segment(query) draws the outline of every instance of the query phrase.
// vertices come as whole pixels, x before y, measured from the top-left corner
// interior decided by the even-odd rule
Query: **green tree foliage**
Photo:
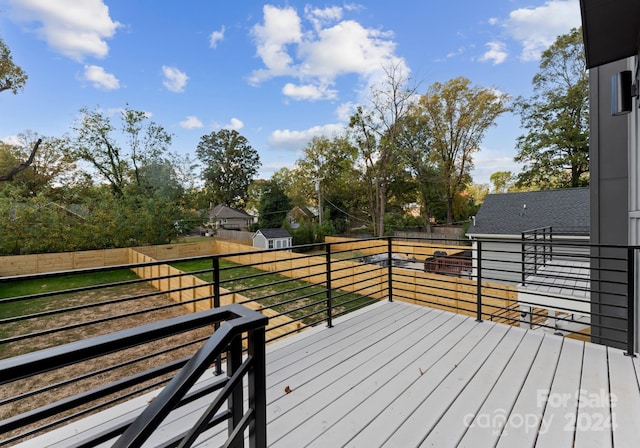
[[[444,83],[435,82],[421,98],[415,112],[422,124],[429,132],[431,148],[431,159],[438,173],[438,180],[442,185],[447,207],[447,223],[451,224],[454,219],[454,200],[471,181],[470,173],[473,167],[473,155],[480,150],[480,144],[487,130],[494,125],[496,120],[507,108],[508,95],[497,91],[495,89],[472,86],[470,79],[459,77]]]
[[[313,205],[322,211],[322,221],[331,223],[332,227],[342,232],[346,230],[349,222],[354,221],[364,221],[368,218],[359,211],[366,207],[367,203],[363,198],[368,191],[364,186],[361,173],[355,168],[358,160],[358,149],[352,145],[348,137],[344,136],[337,136],[330,139],[326,137],[317,137],[312,139],[303,150],[303,154],[296,162],[294,173],[295,180],[292,184],[299,195],[303,191],[305,203],[296,205]]]
[[[196,150],[197,155],[204,165],[203,178],[210,193],[211,200],[216,204],[222,204],[233,207],[239,207],[246,204],[248,188],[252,180],[261,165],[258,152],[251,147],[247,139],[234,130],[223,129],[208,135],[202,136]]]
[[[71,157],[88,162],[101,178],[107,181],[116,196],[123,197],[127,186],[132,185],[141,190],[153,190],[152,182],[144,176],[145,172],[150,174],[154,171],[148,168],[154,164],[165,164],[164,157],[168,151],[172,138],[162,127],[149,120],[147,114],[127,108],[121,114],[121,127],[117,128],[106,114],[99,109],[91,110],[85,108],[81,109],[82,119],[74,126],[75,136],[69,139],[67,152]],[[120,145],[123,139],[129,146]]]
[[[277,182],[270,180],[267,184],[260,199],[258,212],[259,228],[281,228],[291,207],[289,199],[284,190]]]
[[[7,182],[0,185],[0,190],[9,186],[22,197],[31,197],[42,194],[50,198],[60,197],[67,191],[85,181],[85,177],[79,172],[71,159],[63,153],[64,145],[61,139],[40,136],[36,133],[28,131],[18,136],[19,143],[15,146],[0,143],[0,172],[6,172],[28,159],[37,141],[42,140],[29,165],[17,173]]]
[[[490,177],[490,181],[493,187],[493,193],[505,193],[509,191],[514,185],[516,181],[516,176],[510,171],[499,171],[491,174]]]
[[[517,143],[518,153],[515,160],[525,164],[523,172],[519,176],[518,182],[519,186],[535,185],[541,189],[565,187],[576,187],[588,185],[589,156],[589,90],[581,29],[573,29],[570,33],[560,36],[556,40],[542,55],[538,72],[533,79],[534,95],[530,98],[517,98],[516,109],[521,116],[522,127],[527,130],[526,134],[519,137]]]
[[[21,67],[15,64],[12,57],[11,52],[9,48],[0,36],[0,92],[6,91],[10,91],[14,94],[16,94],[23,89],[28,77]]]

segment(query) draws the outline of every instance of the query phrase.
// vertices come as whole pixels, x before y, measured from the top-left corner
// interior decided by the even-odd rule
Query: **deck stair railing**
[[[0,424],[0,434],[35,425],[32,433],[71,419],[74,415],[68,415],[82,404],[146,382],[175,369],[181,368],[172,379],[139,415],[110,426],[107,431],[89,436],[77,445],[86,447],[95,446],[118,437],[113,447],[139,447],[145,442],[172,411],[203,397],[212,395],[216,392],[205,412],[192,428],[176,435],[162,446],[191,446],[201,433],[227,420],[229,434],[226,446],[235,447],[244,446],[244,433],[248,427],[251,446],[266,448],[265,327],[269,319],[238,304],[178,317],[29,353],[0,361],[0,384],[28,380],[32,377],[115,352],[138,346],[174,334],[219,324],[218,328],[192,357],[167,364],[54,402],[4,420]],[[195,384],[222,354],[226,352],[226,375],[222,375],[204,385]],[[243,377],[248,379],[248,410],[243,410]],[[248,351],[243,362],[242,337],[246,332]],[[3,440],[2,445],[8,444],[28,434],[24,432],[17,437]],[[227,409],[219,410],[227,402]],[[25,396],[11,398],[17,400]]]
[[[528,230],[521,232],[522,244],[522,267],[521,271],[522,279],[522,284],[526,284],[526,278],[537,273],[540,268],[546,266],[553,258],[553,230],[551,226],[537,228]]]

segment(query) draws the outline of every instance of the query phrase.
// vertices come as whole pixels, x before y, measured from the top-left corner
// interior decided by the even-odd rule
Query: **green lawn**
[[[34,294],[47,293],[77,288],[123,281],[137,279],[137,275],[130,270],[122,270],[81,274],[71,274],[58,277],[52,277],[44,279],[24,280],[0,284],[0,300],[9,298],[26,296]],[[12,302],[0,303],[0,318],[4,318],[35,313],[42,311],[44,301],[48,301],[50,306],[51,297],[39,299],[23,300]]]
[[[326,288],[301,280],[296,280],[274,273],[269,273],[258,269],[237,264],[221,259],[220,264],[221,271],[220,275],[221,287],[236,292],[250,299],[257,299],[258,303],[270,307],[279,312],[284,313],[293,319],[302,319],[304,323],[309,324],[314,323],[326,317],[326,313],[322,313],[326,308]],[[334,314],[353,308],[357,308],[376,301],[368,297],[337,290],[332,290]],[[200,271],[212,268],[211,260],[197,260],[172,264],[175,268],[188,272]],[[212,273],[209,271],[196,274],[197,277],[208,282],[212,281]]]

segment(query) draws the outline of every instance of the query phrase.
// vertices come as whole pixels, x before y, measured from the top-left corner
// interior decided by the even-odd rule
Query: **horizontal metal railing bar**
[[[200,313],[177,317],[165,321],[155,322],[132,329],[127,329],[112,333],[70,343],[62,348],[54,347],[17,356],[13,358],[0,360],[0,384],[21,379],[74,363],[94,358],[106,354],[132,347],[163,338],[168,336],[230,319],[239,319],[241,315],[235,314],[243,309],[231,306],[221,309],[206,310]]]

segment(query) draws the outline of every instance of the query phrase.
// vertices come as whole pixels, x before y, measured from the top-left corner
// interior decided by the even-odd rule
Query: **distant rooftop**
[[[590,204],[588,187],[568,189],[550,190],[496,194],[491,194],[486,197],[475,218],[475,223],[467,230],[467,235],[519,235],[524,231],[549,226],[553,227],[553,232],[566,235],[589,235],[590,223]]]

